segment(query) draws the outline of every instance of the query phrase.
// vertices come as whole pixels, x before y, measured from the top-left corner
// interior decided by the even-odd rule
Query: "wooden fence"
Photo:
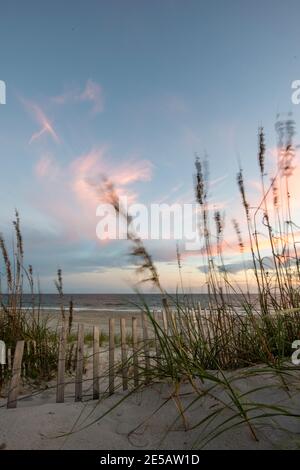
[[[119,337],[118,344],[116,344],[116,318],[110,318],[108,323],[108,347],[104,352],[100,345],[100,329],[97,325],[93,327],[91,347],[88,352],[84,341],[85,335],[85,325],[79,324],[77,328],[76,341],[71,344],[68,340],[68,324],[63,324],[60,330],[58,345],[56,385],[56,403],[64,403],[66,387],[70,390],[70,386],[74,385],[73,397],[75,401],[82,401],[86,393],[83,386],[85,382],[90,381],[92,390],[91,397],[96,400],[103,394],[111,395],[115,393],[116,387],[116,379],[119,379],[117,385],[125,391],[131,387],[136,388],[140,385],[141,377],[146,384],[150,379],[151,365],[155,360],[157,365],[161,359],[160,345],[154,328],[147,315],[142,313],[139,317],[123,318],[119,319]],[[182,320],[169,311],[153,312],[154,318],[157,325],[167,334],[185,331],[188,340],[196,337],[199,332],[207,337],[208,341],[212,344],[212,338],[216,333],[215,326],[210,312],[200,309],[189,311],[189,320],[186,326],[182,324]],[[22,376],[26,376],[26,364],[22,363],[23,355],[29,348],[34,352],[36,347],[35,342],[31,340],[30,344],[18,340],[13,357],[9,348],[7,352],[7,368],[10,372],[10,381],[7,400],[7,408],[16,408]],[[92,351],[88,356],[92,369],[90,378],[85,378],[84,371],[87,359],[85,353]],[[66,367],[71,361],[75,375],[72,381]],[[101,357],[102,352],[108,353],[108,364],[104,367]],[[100,380],[105,378],[106,386],[101,388]],[[231,321],[228,327],[232,327]]]
[[[93,326],[91,353],[88,357],[92,365],[92,378],[84,379],[84,371],[86,360],[85,354],[87,350],[84,340],[85,328],[83,324],[78,324],[75,347],[68,342],[68,328],[67,323],[63,324],[60,330],[58,344],[58,350],[56,388],[56,402],[61,403],[65,401],[65,389],[74,383],[74,401],[81,401],[84,397],[83,385],[85,381],[92,381],[92,399],[99,399],[101,393],[100,384],[100,379],[103,378],[101,359],[103,352],[108,353],[108,366],[105,371],[105,377],[108,383],[107,388],[101,392],[111,395],[115,393],[116,379],[120,378],[118,385],[125,391],[129,389],[131,383],[135,389],[140,383],[140,370],[142,360],[144,370],[149,373],[151,358],[160,353],[153,328],[150,328],[153,334],[149,335],[150,324],[146,315],[142,314],[138,317],[124,318],[119,319],[119,341],[116,345],[116,319],[109,318],[108,341],[108,348],[100,348],[100,330],[99,326]],[[35,346],[30,342],[18,341],[13,356],[9,348],[6,353],[7,362],[5,367],[10,371],[10,381],[8,389],[7,408],[16,408],[21,384],[24,373],[24,349]],[[70,377],[66,371],[66,361],[70,359],[70,351],[74,353],[72,360],[75,371],[75,380],[70,382]],[[164,316],[163,322],[164,328],[166,319]],[[119,353],[116,359],[116,353],[117,349]]]

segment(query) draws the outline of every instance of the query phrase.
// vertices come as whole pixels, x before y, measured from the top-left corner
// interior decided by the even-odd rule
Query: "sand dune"
[[[175,404],[172,399],[162,406],[170,395],[170,388],[166,385],[156,384],[132,395],[102,419],[98,419],[124,396],[124,392],[118,392],[112,396],[99,401],[88,401],[84,403],[75,403],[71,393],[66,392],[66,402],[62,404],[55,403],[55,388],[46,390],[39,394],[20,399],[17,409],[7,410],[4,406],[0,410],[0,445],[6,449],[158,449],[188,449],[202,444],[208,431],[216,428],[216,422],[206,429],[185,430],[182,419],[176,420],[178,416]],[[219,436],[206,445],[204,449],[277,449],[298,448],[300,444],[299,434],[300,430],[299,419],[281,418],[258,420],[255,427],[259,442],[254,441],[246,425],[239,426]],[[268,404],[289,404],[296,414],[300,411],[300,394],[290,399],[287,394],[272,377],[253,377],[236,382],[236,387],[242,392],[267,384],[268,388],[250,395],[247,399]],[[189,427],[202,419],[219,406],[218,401],[214,398],[205,396],[185,414]],[[186,406],[196,397],[188,385],[183,385],[181,392],[182,403]],[[233,412],[226,409],[218,418],[217,423],[232,416]],[[292,395],[296,390],[296,385],[291,384],[290,388]],[[220,390],[216,396],[224,399],[224,392]]]

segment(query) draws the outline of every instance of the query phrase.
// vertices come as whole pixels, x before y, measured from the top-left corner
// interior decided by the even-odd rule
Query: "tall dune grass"
[[[58,344],[58,328],[50,324],[48,315],[41,311],[41,294],[35,284],[33,266],[24,267],[24,250],[19,215],[17,211],[13,225],[14,236],[12,249],[9,250],[3,236],[0,234],[0,255],[2,255],[1,270],[0,315],[0,338],[6,343],[6,349],[11,351],[12,358],[18,340],[24,340],[25,344],[23,360],[23,369],[22,373],[24,378],[37,381],[46,381],[55,375],[57,368]],[[10,367],[1,368],[0,386],[4,384],[10,376]],[[62,299],[62,280],[61,271],[59,271],[56,283],[60,288],[59,293]],[[25,289],[30,292],[30,302],[25,305],[23,293]],[[64,310],[62,304],[62,315]]]
[[[207,159],[195,158],[195,193],[201,216],[199,258],[202,263],[210,306],[205,310],[187,293],[183,296],[171,296],[164,289],[154,262],[139,236],[130,228],[128,237],[133,247],[131,253],[138,264],[138,272],[143,275],[143,282],[151,282],[162,296],[162,307],[169,325],[161,325],[141,295],[141,311],[147,315],[155,335],[155,349],[152,338],[148,348],[142,347],[138,349],[139,377],[139,388],[159,382],[170,384],[170,396],[178,410],[178,416],[188,430],[187,416],[190,407],[183,404],[181,397],[181,386],[188,384],[193,394],[192,404],[200,402],[207,396],[214,398],[217,408],[207,411],[207,417],[192,425],[201,429],[201,438],[195,445],[205,444],[218,435],[240,425],[246,425],[253,439],[259,439],[255,424],[260,419],[273,419],[280,417],[299,419],[300,414],[288,407],[250,400],[252,394],[269,386],[264,384],[243,393],[237,385],[238,381],[257,376],[262,380],[271,376],[273,385],[289,398],[295,391],[295,373],[299,368],[291,363],[292,342],[300,337],[300,268],[296,225],[292,219],[292,195],[290,191],[290,178],[293,171],[295,149],[293,144],[294,128],[293,121],[277,121],[278,147],[278,162],[276,172],[267,184],[265,154],[265,136],[262,128],[258,133],[258,166],[261,189],[260,201],[255,208],[249,201],[242,168],[237,172],[237,189],[240,195],[245,221],[232,221],[244,271],[244,287],[238,286],[227,267],[224,250],[226,217],[218,211],[211,214],[209,200],[209,172]],[[25,366],[28,376],[34,378],[50,378],[57,369],[58,331],[50,327],[36,300],[33,270],[31,266],[24,268],[24,252],[19,217],[17,213],[14,225],[15,238],[12,257],[10,256],[4,239],[0,236],[0,248],[5,269],[6,295],[1,294],[0,323],[1,338],[13,350],[18,339],[25,339],[30,345],[25,352]],[[62,274],[60,269],[55,284],[61,300],[61,319],[66,322],[68,314],[69,338],[72,334],[73,302],[66,311],[64,303]],[[113,184],[106,179],[104,189],[109,201],[130,226],[131,218],[121,207]],[[23,291],[25,281],[30,287],[32,301],[30,307],[23,308]],[[184,292],[181,255],[178,249],[176,254],[181,288]],[[129,356],[127,364],[132,365],[136,358]],[[256,295],[251,295],[250,288],[254,283]],[[145,356],[145,350],[150,350],[150,357]],[[225,411],[231,416],[222,418]],[[72,367],[71,361],[66,362]]]
[[[214,396],[218,405],[213,412],[207,411],[207,418],[196,424],[200,428],[216,421],[209,433],[203,435],[197,445],[206,443],[221,433],[243,424],[247,426],[253,438],[258,439],[254,423],[264,418],[272,419],[281,416],[299,420],[300,414],[285,407],[251,401],[250,396],[255,390],[250,388],[244,396],[236,386],[236,377],[246,380],[250,376],[258,375],[264,382],[264,376],[273,378],[273,386],[284,391],[289,398],[295,390],[291,384],[295,371],[300,369],[291,363],[292,345],[293,341],[300,338],[300,288],[299,253],[297,246],[296,224],[292,220],[292,198],[289,187],[289,179],[292,175],[296,149],[293,144],[294,123],[290,119],[275,123],[278,136],[277,170],[268,184],[266,180],[265,137],[262,127],[258,133],[258,163],[261,192],[259,204],[255,207],[249,203],[242,168],[237,172],[237,184],[245,217],[246,237],[243,238],[240,221],[232,220],[244,269],[245,289],[236,284],[227,268],[223,251],[225,217],[218,210],[212,215],[209,209],[209,179],[208,162],[196,156],[195,192],[201,215],[200,237],[203,243],[200,259],[204,259],[204,269],[209,300],[209,311],[203,310],[200,305],[194,305],[192,297],[187,294],[182,298],[168,295],[161,283],[157,269],[141,240],[135,233],[129,232],[129,238],[134,246],[132,254],[138,261],[138,270],[143,272],[146,280],[150,280],[163,296],[162,308],[168,317],[168,329],[161,326],[144,300],[141,308],[152,323],[160,355],[151,357],[151,368],[145,368],[144,350],[140,349],[140,383],[149,385],[158,381],[169,382],[172,391],[170,396],[173,400],[184,423],[186,410],[180,399],[180,388],[183,383],[188,383],[193,391],[195,403],[208,394]],[[106,182],[105,193],[118,212],[130,222],[130,217],[123,211],[112,183]],[[177,248],[178,268],[182,287],[181,257]],[[222,413],[231,409],[231,418],[222,420]],[[268,250],[262,248],[262,240],[268,240]],[[251,265],[245,257],[249,246]],[[253,287],[256,296],[250,295],[250,281]],[[222,399],[214,392],[222,389]],[[260,385],[262,390],[268,386]]]

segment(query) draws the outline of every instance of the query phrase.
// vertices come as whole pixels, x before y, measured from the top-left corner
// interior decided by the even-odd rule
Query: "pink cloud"
[[[131,184],[138,181],[148,181],[151,179],[152,171],[152,166],[151,162],[143,160],[141,161],[136,161],[132,159],[124,164],[122,164],[119,168],[112,171],[112,181],[116,175],[120,185],[126,185]]]
[[[149,161],[132,159],[120,165],[112,165],[108,159],[104,148],[99,148],[77,158],[67,165],[62,165],[49,155],[42,156],[35,165],[34,172],[43,189],[37,203],[42,210],[58,223],[61,229],[69,239],[75,239],[83,237],[96,240],[96,209],[98,205],[105,197],[100,190],[105,174],[113,182],[119,195],[127,196],[129,204],[137,200],[137,194],[130,185],[140,181],[147,181],[151,178],[152,166]],[[55,191],[53,191],[53,181],[55,177]]]
[[[52,155],[46,154],[41,157],[37,163],[35,167],[35,172],[37,177],[41,179],[42,178],[46,177],[52,179],[52,180],[58,177],[60,173],[60,169],[59,166],[53,157]]]
[[[33,143],[45,134],[50,135],[55,142],[58,143],[60,142],[58,135],[53,126],[50,120],[42,109],[36,103],[26,100],[22,98],[21,100],[27,111],[31,113],[36,121],[40,125],[40,129],[34,133],[32,135],[29,141],[29,144]]]
[[[79,98],[80,101],[90,101],[93,105],[93,111],[94,113],[98,113],[103,111],[103,95],[101,86],[91,80],[87,80],[86,86]]]
[[[103,91],[101,86],[92,80],[89,79],[86,84],[83,90],[74,89],[74,88],[68,90],[62,94],[51,99],[54,103],[62,105],[70,102],[89,102],[92,106],[92,113],[97,114],[104,111],[104,104]]]

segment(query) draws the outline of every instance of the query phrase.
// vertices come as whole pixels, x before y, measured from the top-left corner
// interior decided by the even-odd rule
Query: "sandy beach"
[[[218,425],[229,418],[231,424],[237,423],[241,420],[240,416],[233,418],[237,411],[228,401],[224,389],[216,390],[213,394],[207,393],[212,383],[199,384],[204,396],[189,408],[183,422],[178,413],[178,402],[171,397],[173,391],[167,383],[147,386],[125,398],[128,392],[122,391],[120,373],[115,380],[115,392],[113,396],[107,396],[109,357],[108,345],[105,341],[100,349],[100,366],[103,376],[100,381],[100,400],[92,400],[92,349],[90,344],[85,345],[86,364],[83,380],[83,402],[74,402],[74,375],[66,375],[65,403],[56,403],[56,384],[54,380],[41,387],[24,385],[20,392],[17,409],[7,410],[5,398],[0,400],[0,448],[5,449],[131,449],[176,449],[185,450],[194,448],[214,449],[277,449],[288,448],[295,449],[300,447],[300,440],[297,436],[300,432],[300,420],[282,416],[255,420],[255,430],[258,441],[253,438],[248,426],[244,423],[225,432],[210,440]],[[247,368],[247,378],[237,378],[246,371],[225,372],[226,377],[237,377],[233,385],[240,396],[245,395],[245,403],[263,403],[264,407],[257,413],[270,412],[273,405],[288,407],[290,412],[297,414],[300,408],[300,399],[297,375],[290,375],[288,382],[288,394],[279,378],[265,372],[251,376],[252,368]],[[120,318],[125,318],[129,334],[132,316],[137,316],[140,335],[141,331],[141,313],[110,311],[74,310],[73,331],[76,332],[78,324],[84,324],[86,333],[91,332],[93,325],[99,326],[100,330],[107,334],[109,319],[114,317],[118,335]],[[180,390],[180,403],[184,409],[197,397],[189,384],[183,383]],[[217,419],[207,426],[190,429],[217,409],[222,401],[227,402],[228,407],[219,413]],[[51,316],[50,324],[53,328],[60,319],[60,312],[46,311],[42,313]],[[117,345],[115,352],[116,369],[121,356],[121,348]],[[118,401],[123,401],[110,412],[106,414]],[[256,388],[254,393],[248,392]]]
[[[212,430],[223,420],[230,418],[235,413],[228,409],[221,413],[217,420],[207,427],[185,430],[183,421],[179,419],[174,400],[170,399],[170,388],[166,385],[156,384],[132,395],[105,416],[101,418],[111,407],[123,398],[126,392],[118,391],[113,396],[96,401],[91,400],[84,403],[75,403],[70,394],[66,393],[66,402],[61,404],[55,403],[55,388],[50,388],[41,393],[21,398],[16,409],[9,410],[0,407],[0,445],[2,449],[129,449],[188,449],[201,447]],[[220,435],[205,445],[203,449],[294,449],[300,446],[299,434],[300,430],[299,420],[290,418],[281,417],[258,419],[255,428],[259,441],[255,441],[245,423]],[[295,395],[296,383],[290,383],[290,393],[295,396],[290,400],[287,394],[271,376],[257,377],[235,382],[237,388],[244,393],[251,388],[268,385],[269,387],[251,394],[247,400],[253,402],[261,402],[267,405],[288,405],[295,413],[299,413],[300,405],[300,397]],[[219,406],[216,399],[206,395],[186,413],[186,423],[189,429]],[[182,405],[187,406],[196,396],[188,385],[183,385],[181,391]],[[216,396],[223,398],[221,390]],[[204,383],[203,390],[209,385]]]
[[[109,310],[98,311],[86,309],[76,310],[76,307],[73,313],[73,328],[75,332],[78,324],[83,324],[86,332],[91,332],[94,326],[98,326],[103,333],[108,334],[109,324],[109,318],[115,318],[115,324],[116,334],[119,334],[120,326],[120,319],[125,318],[129,328],[131,323],[132,317],[136,317],[138,322],[138,327],[141,328],[141,312],[137,310],[129,310],[125,311]],[[41,314],[49,317],[49,323],[53,329],[54,328],[61,323],[61,313],[58,311],[49,310],[45,309]],[[68,313],[66,313],[66,317],[68,318]]]

